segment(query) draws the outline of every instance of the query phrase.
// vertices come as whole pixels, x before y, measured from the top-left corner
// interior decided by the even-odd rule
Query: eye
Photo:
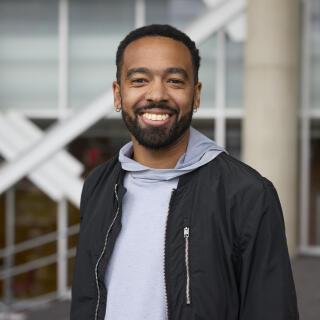
[[[168,79],[168,85],[172,87],[173,88],[178,88],[176,89],[184,88],[185,84],[184,80],[183,80],[176,78],[172,78]]]
[[[183,81],[179,79],[169,79],[169,82],[176,84],[183,84]]]
[[[132,87],[141,87],[145,86],[148,82],[149,81],[145,78],[140,78],[136,77],[138,78],[132,78],[130,81],[130,83]]]
[[[141,78],[135,78],[137,79],[132,79],[131,82],[133,83],[142,84],[140,83],[144,83],[148,80]]]

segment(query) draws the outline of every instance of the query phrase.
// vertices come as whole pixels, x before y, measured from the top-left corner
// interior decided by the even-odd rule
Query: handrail
[[[23,242],[0,250],[0,258],[1,258],[27,250],[46,244],[57,240],[58,236],[58,232],[52,232],[47,234],[46,234],[33,239],[27,240]],[[69,236],[77,234],[79,230],[80,226],[79,224],[76,224],[68,228],[67,235]]]
[[[51,255],[37,259],[31,261],[14,267],[6,270],[0,271],[0,280],[20,274],[49,265],[54,263],[57,262],[58,254],[53,254]],[[66,258],[70,258],[75,256],[76,254],[76,249],[75,247],[68,250]]]

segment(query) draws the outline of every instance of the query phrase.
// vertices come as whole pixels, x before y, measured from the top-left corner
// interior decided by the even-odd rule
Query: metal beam
[[[58,91],[58,106],[59,118],[62,119],[66,117],[68,109],[67,110],[68,102],[68,53],[69,17],[68,10],[69,12],[69,5],[68,0],[59,0],[59,23],[58,28],[59,26],[59,77],[58,86],[59,84]]]
[[[58,238],[58,232],[53,232],[28,240],[19,243],[15,245],[10,246],[6,246],[6,248],[0,250],[0,258],[6,257],[7,256],[11,254],[15,254],[24,251],[32,249],[57,240]],[[78,233],[80,229],[80,225],[79,224],[75,224],[67,228],[67,235],[68,237],[74,235]]]
[[[144,26],[146,22],[146,7],[145,0],[135,0],[135,28],[138,28]]]
[[[6,241],[5,243],[7,247],[13,247],[15,240],[15,191],[13,187],[7,191],[6,196],[6,207],[5,209],[6,213],[6,217],[5,226],[6,224],[5,237]],[[5,301],[6,307],[10,310],[13,301],[12,282],[12,275],[10,271],[14,265],[14,252],[12,251],[4,258],[4,268],[8,273],[8,278],[4,279],[3,292],[3,296]]]
[[[223,27],[229,22],[241,14],[246,10],[247,5],[245,0],[231,0],[225,2],[216,9],[210,10],[206,13],[194,21],[185,31],[197,44],[201,43],[210,37],[214,33]]]
[[[226,84],[226,76],[225,78],[226,70],[226,45],[225,47],[226,41],[224,28],[218,31],[217,40],[217,58],[216,81],[216,104],[217,116],[215,122],[215,141],[221,146],[226,147],[226,120],[224,110],[225,112]]]
[[[309,96],[310,68],[310,26],[309,26],[311,14],[310,1],[304,1],[304,5],[302,31],[303,39],[301,48],[302,54],[302,62],[301,60],[302,68],[301,104],[300,135],[300,216],[300,240],[301,252],[305,253],[309,246],[309,203],[310,181],[310,123],[309,112],[310,100]]]
[[[79,206],[79,200],[83,183],[83,180],[72,173],[80,173],[79,170],[83,166],[75,165],[75,169],[69,169],[74,164],[78,162],[74,159],[72,160],[71,155],[67,156],[65,151],[60,151],[50,159],[40,166],[35,170],[31,171],[28,175],[33,183],[34,183],[49,196],[55,201],[62,199],[65,195],[74,205]],[[0,151],[4,156],[8,160],[14,161],[15,158],[19,157],[20,153],[28,147],[32,142],[41,140],[41,133],[35,135],[36,131],[32,130],[32,124],[26,120],[24,121],[12,122],[13,118],[0,116]]]
[[[68,246],[68,239],[67,235],[68,225],[68,209],[67,202],[64,198],[58,202],[58,209],[57,220],[58,230],[57,249],[58,253],[57,258],[58,258],[57,265],[57,285],[58,297],[62,298],[65,297],[68,290],[67,284],[68,262],[67,258]]]
[[[7,278],[9,276],[14,276],[25,273],[29,271],[39,269],[48,265],[50,265],[57,262],[57,258],[58,256],[57,254],[53,254],[47,256],[30,261],[20,265],[15,266],[12,268],[7,270],[1,271],[0,272],[0,280]],[[68,249],[66,257],[67,257],[67,259],[74,257],[76,254],[76,247],[70,249]]]
[[[20,113],[10,111],[5,117],[5,121],[9,122],[15,129],[15,131],[20,132],[26,139],[30,145],[35,142],[41,140],[43,137],[44,133],[39,127],[34,124],[27,118]],[[77,176],[81,175],[84,169],[84,165],[77,159],[68,152],[62,149],[53,157],[57,163],[63,171],[67,171],[69,174]]]

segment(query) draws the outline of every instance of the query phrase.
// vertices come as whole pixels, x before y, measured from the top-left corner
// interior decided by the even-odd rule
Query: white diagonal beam
[[[16,131],[20,132],[27,140],[29,142],[28,145],[29,146],[38,141],[44,136],[44,132],[29,120],[25,116],[20,113],[14,112],[9,112],[6,116],[6,120],[10,122],[12,126],[16,128]],[[56,163],[60,166],[62,170],[69,172],[71,175],[80,176],[84,169],[84,165],[78,160],[62,148],[55,156]]]
[[[246,10],[247,5],[246,0],[231,0],[225,2],[215,9],[209,11],[195,20],[185,31],[198,45],[207,39],[213,34],[223,27],[227,25],[231,20],[235,18]]]
[[[8,131],[8,125],[0,116],[0,152],[3,157],[9,162],[15,158],[17,153],[15,145],[12,141],[11,128]],[[29,177],[32,182],[52,199],[58,201],[62,199],[62,193],[60,189],[50,183],[46,177],[46,173],[41,170],[39,170],[32,173],[30,173]]]
[[[31,146],[19,155],[20,156],[0,167],[0,194],[30,172],[38,165],[46,161],[59,150],[61,149],[80,134],[99,120],[112,110],[113,100],[112,90],[102,96],[92,103],[75,114],[71,117],[61,121],[47,131],[43,139],[42,139]]]
[[[42,190],[55,201],[61,200],[64,197],[70,200],[74,205],[79,206],[79,202],[83,181],[79,177],[75,176],[62,165],[59,162],[59,152],[57,154],[28,174],[29,178]],[[8,117],[0,116],[0,151],[8,161],[15,159],[19,154],[23,150],[27,147],[30,142],[28,139],[28,135],[25,135],[23,131],[20,131],[8,121]]]

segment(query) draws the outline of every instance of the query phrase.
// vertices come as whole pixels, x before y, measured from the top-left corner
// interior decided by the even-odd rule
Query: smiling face
[[[115,81],[113,84],[115,108],[122,108],[122,116],[125,123],[132,136],[132,140],[149,149],[161,149],[169,146],[186,134],[190,126],[193,109],[199,107],[200,99],[201,83],[195,84],[191,56],[188,48],[181,42],[165,37],[152,36],[139,39],[130,43],[124,51],[119,84]]]

